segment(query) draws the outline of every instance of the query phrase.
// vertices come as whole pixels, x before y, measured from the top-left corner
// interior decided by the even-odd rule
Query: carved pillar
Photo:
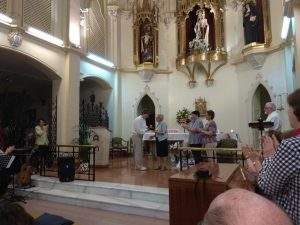
[[[216,46],[216,50],[218,50],[222,49],[223,45],[222,37],[225,36],[222,33],[223,22],[222,19],[222,12],[218,11],[220,10],[215,10],[216,17],[215,15],[214,19],[215,17],[215,24],[219,24],[222,26],[215,26],[215,36],[216,42],[215,40]]]
[[[179,56],[185,56],[186,54],[186,45],[185,47],[186,39],[186,22],[185,20],[181,20],[179,23],[179,28],[178,32],[179,38],[179,44],[178,42],[179,48]]]
[[[116,2],[112,2],[107,6],[108,14],[108,57],[116,66],[118,69],[120,66],[120,48],[121,50],[120,41],[120,20],[119,7]],[[112,124],[113,132],[113,137],[121,136],[122,124],[120,120],[121,116],[121,94],[120,77],[120,73],[117,69],[114,75],[113,94],[113,102],[114,106],[112,114],[113,115],[110,119],[110,124]]]

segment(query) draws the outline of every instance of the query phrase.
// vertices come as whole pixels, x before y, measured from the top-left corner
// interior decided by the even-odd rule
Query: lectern
[[[219,164],[219,169],[217,173],[211,177],[206,179],[198,179],[194,178],[195,169],[191,169],[188,171],[183,171],[170,177],[169,182],[170,225],[197,225],[203,218],[210,204],[215,197],[229,189],[234,188],[244,188],[252,191],[254,187],[247,181],[242,168],[236,164]]]

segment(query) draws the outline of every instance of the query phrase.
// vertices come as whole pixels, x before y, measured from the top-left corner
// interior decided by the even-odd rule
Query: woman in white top
[[[162,120],[164,119],[163,115],[159,114],[156,116],[157,126],[155,131],[156,143],[156,149],[158,160],[158,167],[157,169],[163,170],[167,170],[168,166],[167,165],[168,147],[168,143],[167,124]]]

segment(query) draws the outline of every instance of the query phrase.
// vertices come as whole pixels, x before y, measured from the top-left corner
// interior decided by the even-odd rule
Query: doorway
[[[146,123],[148,127],[152,127],[155,128],[155,107],[154,103],[151,98],[147,95],[145,95],[141,100],[138,106],[137,111],[137,116],[141,115],[143,110],[147,110],[149,113],[149,117],[146,119]]]
[[[265,87],[261,84],[257,87],[257,88],[253,96],[252,103],[252,119],[253,121],[257,121],[260,118],[264,120],[266,120],[267,116],[264,112],[264,107],[267,102],[271,102],[271,99],[270,95]],[[259,138],[260,138],[259,133],[261,133],[257,130],[253,130],[253,143],[255,148],[259,148],[260,146],[260,142]]]

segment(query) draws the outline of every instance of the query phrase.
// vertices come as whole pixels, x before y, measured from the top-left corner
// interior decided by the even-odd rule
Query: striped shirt
[[[197,132],[194,132],[190,131],[189,134],[189,138],[188,143],[191,144],[202,144],[202,137],[201,133]],[[189,128],[192,129],[196,129],[194,128],[201,129],[203,128],[203,124],[201,119],[199,118],[195,120],[190,122],[189,124]]]

